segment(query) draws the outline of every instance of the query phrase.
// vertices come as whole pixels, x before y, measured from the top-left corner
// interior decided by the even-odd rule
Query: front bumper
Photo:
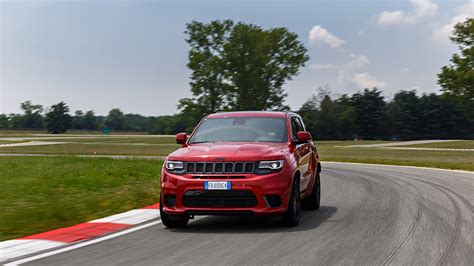
[[[290,168],[286,167],[279,172],[264,175],[248,174],[231,174],[226,177],[216,178],[211,175],[204,175],[188,174],[180,175],[172,174],[163,169],[161,187],[163,211],[169,214],[176,215],[206,215],[210,214],[215,215],[249,214],[258,215],[276,215],[281,214],[287,210],[287,206],[291,190],[292,174]],[[230,181],[232,190],[230,194],[237,195],[254,195],[253,201],[246,201],[246,204],[239,204],[234,201],[229,204],[219,204],[227,201],[215,197],[220,193],[213,193],[216,204],[208,204],[204,208],[198,204],[189,204],[189,198],[184,199],[193,193],[197,194],[209,192],[209,190],[204,191],[204,181]],[[280,199],[281,203],[276,206],[270,202],[271,197]],[[171,204],[166,204],[164,198],[171,195],[174,199]],[[231,178],[238,175],[241,178]],[[209,199],[205,199],[206,203],[209,203]],[[222,194],[227,194],[224,190]]]

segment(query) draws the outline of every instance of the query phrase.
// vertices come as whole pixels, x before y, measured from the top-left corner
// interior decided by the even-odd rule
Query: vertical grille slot
[[[224,168],[223,165],[223,163],[215,163],[215,170],[213,170],[217,173],[222,173]]]
[[[205,171],[203,171],[204,169],[204,164],[202,163],[196,163],[196,171],[194,172],[201,173]]]
[[[232,173],[233,171],[233,163],[225,163],[225,173]]]
[[[236,173],[242,173],[243,171],[243,163],[239,162],[237,162],[236,164],[235,162],[234,171]]]
[[[254,164],[255,163],[246,163],[245,166],[245,172],[247,173],[251,173],[253,172]]]
[[[186,171],[189,173],[193,173],[195,170],[195,164],[193,163],[187,163],[187,167]]]
[[[213,171],[213,163],[206,163],[205,166],[205,172],[208,173],[212,173]]]

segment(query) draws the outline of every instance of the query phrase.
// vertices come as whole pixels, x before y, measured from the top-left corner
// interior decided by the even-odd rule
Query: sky
[[[295,111],[322,86],[329,87],[335,95],[351,94],[367,87],[379,87],[388,100],[398,91],[415,89],[420,93],[439,92],[436,75],[458,49],[449,39],[454,24],[474,15],[473,1],[422,0],[396,1],[392,0],[260,1],[237,0],[189,1],[17,1],[0,1],[0,113],[18,113],[20,104],[27,100],[48,107],[61,101],[66,102],[72,111],[93,109],[98,115],[105,115],[111,108],[119,108],[126,113],[136,113],[153,116],[177,113],[178,99],[191,96],[189,84],[190,71],[186,68],[188,47],[185,41],[185,25],[193,20],[207,22],[218,19],[230,19],[258,25],[264,28],[285,27],[298,34],[300,40],[308,50],[310,59],[295,77],[284,86],[288,96],[285,102]]]

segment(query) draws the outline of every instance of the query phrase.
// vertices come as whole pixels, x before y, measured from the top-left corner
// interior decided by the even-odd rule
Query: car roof
[[[274,111],[237,111],[235,112],[223,112],[211,114],[206,117],[209,118],[218,118],[237,117],[270,117],[283,118],[290,112]]]

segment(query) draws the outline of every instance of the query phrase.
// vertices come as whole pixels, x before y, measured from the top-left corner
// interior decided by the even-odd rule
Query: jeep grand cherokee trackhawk
[[[167,156],[162,170],[160,215],[163,224],[168,227],[184,227],[194,215],[242,215],[249,214],[262,216],[271,215],[281,216],[282,223],[287,226],[296,226],[300,220],[301,207],[314,210],[320,209],[320,181],[319,174],[321,170],[318,153],[312,141],[310,133],[306,132],[302,119],[299,115],[289,112],[229,112],[212,114],[204,118],[189,137],[184,133],[176,134],[176,141],[183,147]]]

